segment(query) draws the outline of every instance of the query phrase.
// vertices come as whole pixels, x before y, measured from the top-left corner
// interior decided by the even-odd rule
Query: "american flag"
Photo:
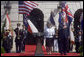
[[[19,1],[19,14],[23,14],[23,23],[27,27],[27,29],[30,33],[33,33],[34,32],[33,29],[35,29],[35,27],[33,24],[30,20],[28,20],[27,16],[30,15],[30,12],[39,5],[38,4],[31,1]],[[32,24],[32,27],[31,26],[30,24]],[[34,27],[32,28],[32,27]]]
[[[39,5],[38,4],[32,1],[19,1],[19,14],[25,14],[29,15],[30,12],[35,8],[37,8],[35,7]]]
[[[28,32],[32,33],[32,31],[29,24],[28,25],[27,19],[27,15],[25,14],[23,14],[23,23],[27,29],[28,31]]]
[[[35,26],[31,21],[29,18],[28,19],[26,14],[23,14],[23,23],[27,28],[28,32],[32,33],[30,34],[34,33],[38,33],[39,32],[37,28]]]

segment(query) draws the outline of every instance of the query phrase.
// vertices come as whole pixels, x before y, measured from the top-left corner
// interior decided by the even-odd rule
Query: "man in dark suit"
[[[23,29],[22,27],[21,31],[22,43],[22,51],[25,51],[25,47],[26,39],[28,31],[27,31],[25,26],[23,25],[22,24]]]
[[[62,21],[59,21],[59,26],[58,33],[58,37],[59,39],[58,40],[59,44],[58,42],[59,47],[59,51],[61,54],[62,56],[62,54],[66,55],[67,51],[67,48],[68,44],[67,46],[68,40],[68,28],[69,24],[65,22],[64,24],[64,19],[62,15],[63,13],[61,7],[58,7],[59,11],[60,20]]]
[[[15,40],[16,44],[16,52],[19,53],[21,52],[21,44],[22,40],[21,35],[21,31],[19,27],[20,27],[20,24],[18,22],[17,27],[15,30],[14,29],[16,36]]]
[[[79,29],[77,38],[75,38],[76,50],[77,53],[79,53],[79,47],[82,46],[83,41],[82,43],[83,40],[82,31],[80,30]]]

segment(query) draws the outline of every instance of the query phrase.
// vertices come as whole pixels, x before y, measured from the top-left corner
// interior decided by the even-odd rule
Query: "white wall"
[[[48,19],[50,15],[51,10],[52,10],[56,9],[59,3],[59,1],[34,1],[37,2],[39,4],[39,8],[43,11],[44,15],[44,22],[45,20],[44,24],[46,24],[46,22]],[[67,1],[67,3],[73,15],[74,15],[75,11],[78,9],[83,8],[83,2],[81,1]],[[56,24],[57,20],[55,17],[55,22]]]
[[[59,3],[59,1],[33,1],[39,4],[38,7],[43,11],[44,15],[44,25],[48,19],[50,15],[51,10],[52,10],[56,9]],[[18,20],[18,1],[11,1],[11,7],[12,5],[11,13],[9,14],[9,18],[10,17],[13,28],[15,28]],[[67,1],[67,3],[69,6],[69,7],[73,14],[74,14],[77,9],[83,8],[83,1]],[[1,1],[1,17],[4,13],[4,9],[3,7],[4,5],[4,1]],[[23,16],[20,14],[19,20],[22,25],[23,23],[22,24],[23,18],[22,20]],[[57,22],[56,18],[55,21]],[[3,24],[3,22],[0,23]],[[1,24],[1,26],[2,26],[2,25]]]
[[[59,3],[59,1],[33,1],[39,4],[39,6],[38,7],[43,11],[44,15],[44,24],[45,26],[46,22],[48,19],[50,15],[51,10],[52,10],[56,9]],[[15,29],[18,22],[18,19],[19,18],[19,23],[20,21],[21,25],[23,24],[22,20],[23,22],[23,17],[20,13],[19,17],[18,16],[18,1],[11,1],[11,5],[12,7],[10,15],[9,13],[9,17],[10,17],[13,29]],[[71,8],[71,10],[74,15],[74,12],[78,9],[83,8],[83,1],[77,1],[79,2],[75,1],[77,2],[73,1],[67,1],[67,5],[68,3],[70,10]],[[4,3],[5,5],[4,1],[1,1],[1,18],[4,13]],[[12,51],[15,51],[15,42],[13,43],[13,47]],[[55,23],[57,23],[58,15],[55,19]],[[3,23],[2,21],[1,24],[1,28],[3,24]],[[15,32],[14,34],[14,39],[15,37]],[[16,39],[12,40],[15,41],[15,40]],[[45,43],[44,42],[44,44],[45,44]]]

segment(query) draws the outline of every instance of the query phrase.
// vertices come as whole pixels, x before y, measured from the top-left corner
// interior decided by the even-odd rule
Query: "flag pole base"
[[[42,48],[41,37],[38,37],[37,40],[37,44],[35,54],[35,56],[44,56]]]

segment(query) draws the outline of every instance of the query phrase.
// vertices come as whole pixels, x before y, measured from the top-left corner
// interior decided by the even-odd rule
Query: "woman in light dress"
[[[46,40],[46,49],[49,55],[50,53],[51,55],[52,49],[52,45],[53,47],[54,42],[53,38],[55,34],[55,27],[51,26],[52,25],[48,22],[47,21],[47,25],[45,29],[44,28],[44,33]]]
[[[75,42],[74,33],[73,34],[74,31],[73,22],[71,22],[70,27],[70,43],[71,41],[70,46],[72,52],[74,52],[75,48],[74,50],[75,46],[74,47]]]

